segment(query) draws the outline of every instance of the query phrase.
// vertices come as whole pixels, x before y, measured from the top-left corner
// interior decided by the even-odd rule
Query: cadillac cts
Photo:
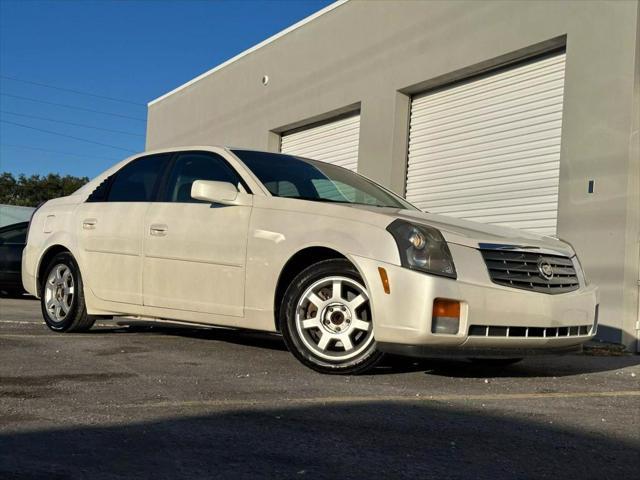
[[[88,331],[96,319],[120,316],[153,319],[162,322],[233,327],[281,333],[290,351],[304,364],[320,372],[354,374],[372,368],[386,352],[412,356],[461,355],[473,359],[487,358],[508,363],[530,354],[574,351],[595,334],[598,312],[596,287],[588,284],[572,246],[557,239],[425,213],[367,178],[330,164],[281,154],[203,146],[148,152],[124,160],[71,195],[46,202],[33,216],[23,257],[22,274],[25,289],[40,298],[44,320],[56,332]]]

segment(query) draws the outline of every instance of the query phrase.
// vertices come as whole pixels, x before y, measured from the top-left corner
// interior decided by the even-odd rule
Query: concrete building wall
[[[411,95],[553,49],[566,48],[567,56],[561,156],[558,235],[574,244],[592,281],[601,286],[601,337],[633,347],[637,338],[640,236],[639,157],[638,137],[640,94],[639,24],[640,4],[635,0],[613,2],[551,1],[509,2],[497,1],[419,2],[350,0],[252,52],[148,105],[147,149],[190,144],[220,144],[278,150],[280,132],[357,108],[361,113],[358,171],[403,194],[406,174],[408,121]],[[587,193],[588,180],[595,180],[594,194]],[[261,80],[265,74],[270,78],[266,87]]]

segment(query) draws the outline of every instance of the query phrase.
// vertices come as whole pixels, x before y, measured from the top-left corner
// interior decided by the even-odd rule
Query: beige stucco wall
[[[601,286],[603,337],[634,347],[638,309],[639,222],[640,218],[638,138],[639,74],[638,22],[640,7],[636,0],[609,2],[528,1],[438,2],[352,0],[185,88],[149,106],[147,148],[194,144],[223,144],[265,149],[278,149],[276,133],[335,111],[361,108],[359,171],[402,193],[405,179],[407,129],[410,94],[472,73],[566,43],[567,61],[560,178],[559,235],[575,245],[591,280]],[[587,194],[587,180],[595,179],[595,193]],[[266,87],[260,82],[264,74],[271,79]]]

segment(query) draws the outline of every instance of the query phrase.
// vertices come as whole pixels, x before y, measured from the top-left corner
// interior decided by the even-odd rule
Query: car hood
[[[575,254],[570,245],[553,237],[540,235],[511,228],[485,224],[432,213],[384,207],[371,207],[363,205],[352,205],[356,208],[376,213],[383,216],[388,217],[389,223],[395,219],[399,219],[435,227],[442,233],[447,242],[475,248],[523,249],[571,256]]]

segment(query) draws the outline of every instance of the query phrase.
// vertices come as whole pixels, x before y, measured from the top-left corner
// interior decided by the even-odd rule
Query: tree
[[[0,174],[0,204],[7,204],[11,205],[36,207],[41,203],[54,198],[70,195],[89,181],[88,177],[63,176],[51,173],[45,176],[36,175],[26,176],[22,174],[15,178],[13,174],[6,172]]]

